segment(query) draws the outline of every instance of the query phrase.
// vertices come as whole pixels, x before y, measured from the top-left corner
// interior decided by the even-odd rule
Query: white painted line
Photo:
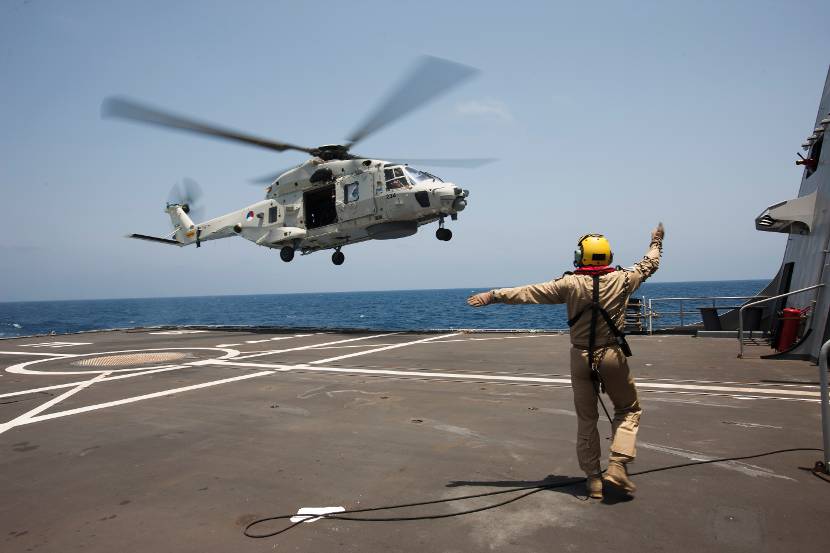
[[[257,363],[241,363],[235,360],[224,361],[212,360],[206,360],[197,363],[205,365],[216,365],[265,368],[284,371],[296,370],[361,374],[372,374],[413,377],[428,377],[457,379],[514,382],[528,382],[548,384],[565,384],[570,385],[570,379],[558,379],[542,377],[520,377],[476,374],[470,373],[452,373],[432,371],[376,369],[329,367],[310,366],[312,364],[279,364]]]
[[[776,478],[794,481],[792,478],[778,474],[771,470],[766,468],[737,461],[726,461],[728,462],[712,463],[716,467],[740,472],[749,476],[758,477]],[[667,454],[683,457],[692,461],[709,461],[716,458],[704,454],[692,451],[644,442],[638,442],[637,446]]]
[[[192,385],[162,391],[143,395],[130,397],[118,400],[62,411],[33,417],[21,422],[20,424],[28,424],[101,409],[165,396],[219,385],[254,378],[266,375],[274,374],[274,371],[264,371],[260,372]]]
[[[72,389],[60,395],[9,421],[0,425],[0,434],[1,434],[12,428],[29,422],[38,414],[86,388],[92,384],[105,378],[109,373],[102,373],[92,379],[83,382]]]
[[[279,341],[297,338],[306,337],[312,336],[312,334],[298,334],[291,336],[282,336],[269,338],[265,339],[257,340],[246,341],[247,344],[263,343],[271,341]]]
[[[675,390],[695,390],[715,392],[744,393],[773,393],[783,395],[810,397],[820,397],[820,392],[814,391],[751,387],[736,387],[682,384],[675,384],[648,382],[636,382],[638,388],[662,389]]]
[[[147,334],[156,335],[180,335],[191,334],[204,333],[208,331],[204,330],[172,330],[170,331],[150,332]]]
[[[268,355],[297,351],[312,349],[315,347],[333,345],[358,341],[384,337],[399,334],[400,333],[390,333],[360,337],[329,342],[279,350],[274,350],[259,352],[253,354],[240,356],[236,357],[236,359],[241,360]]]
[[[323,517],[315,517],[311,518],[308,516],[298,516],[301,515],[319,515],[331,513],[343,512],[346,510],[341,506],[336,507],[305,507],[301,508],[297,511],[297,515],[293,516],[289,519],[291,523],[303,522],[310,523],[321,519]]]
[[[418,344],[426,343],[435,340],[456,336],[460,333],[451,333],[413,341],[368,350],[339,356],[310,362],[309,365],[313,365],[336,361],[342,360],[343,359],[366,355],[378,352],[385,351]]]
[[[171,366],[159,367],[152,369],[122,374],[115,376],[109,376],[100,382],[108,382],[112,380],[117,380],[136,377],[144,375],[169,371],[185,368],[187,368],[187,365],[175,365]],[[68,383],[38,388],[22,390],[3,394],[0,394],[0,398],[10,397],[30,394],[35,393],[72,387],[87,381],[76,381]]]
[[[78,371],[39,371],[26,368],[34,364],[57,360],[57,358],[50,358],[48,359],[40,359],[16,364],[5,369],[8,372],[18,374],[47,375],[87,375],[102,372],[115,373],[140,371],[142,368],[134,368],[96,371],[92,370]],[[234,349],[203,347],[180,347],[176,348],[154,348],[134,350],[128,350],[75,354],[75,357],[80,357],[101,356],[114,354],[144,352],[161,351],[202,350],[215,351],[217,349],[226,353],[217,359],[235,358],[240,352]]]
[[[396,345],[389,343],[379,343],[375,344],[366,344],[350,345],[328,346],[317,346],[310,349],[317,350],[340,349],[349,349],[362,348],[380,346]]]
[[[221,348],[225,348],[234,347],[242,345],[243,344],[238,343],[235,343],[231,344],[219,344],[214,347]]]
[[[62,342],[58,341],[56,342],[49,342],[29,344],[21,344],[20,347],[36,347],[57,348],[70,347],[86,345],[90,345],[93,343],[71,342]]]
[[[571,386],[570,378],[530,377],[467,373],[455,373],[435,371],[355,368],[312,366],[316,364],[371,353],[377,350],[371,350],[304,364],[270,364],[266,363],[250,364],[240,364],[236,360],[218,361],[208,360],[198,363],[207,365],[246,366],[279,370],[299,370],[359,374],[371,374],[406,377],[455,379],[481,381],[508,382],[564,385]],[[820,398],[820,392],[771,388],[750,388],[683,384],[673,385],[664,383],[636,382],[637,387],[649,391],[663,391],[675,393],[694,393],[717,392],[748,394],[773,394],[781,396],[795,396],[792,398]],[[770,399],[769,396],[760,395],[733,396],[748,399]],[[411,342],[403,345],[410,345],[418,342]],[[791,399],[784,397],[771,399]],[[391,348],[378,348],[382,350]]]
[[[56,358],[69,357],[73,357],[78,354],[66,354],[54,353],[32,352],[24,352],[4,351],[0,351],[0,354],[13,355],[17,355],[26,356],[24,355],[33,356],[46,356]]]
[[[279,365],[262,363],[240,362],[233,362],[208,359],[200,361],[189,363],[190,366],[229,366],[243,368],[265,368],[280,372],[289,371],[295,366],[291,365]]]
[[[479,341],[508,340],[506,339],[524,339],[545,337],[554,336],[559,336],[556,334],[530,334],[528,335],[508,336],[480,338],[466,338],[447,340],[437,340],[432,343],[447,343],[456,342]]]

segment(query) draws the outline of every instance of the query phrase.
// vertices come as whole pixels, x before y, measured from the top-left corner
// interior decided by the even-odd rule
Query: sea
[[[446,329],[513,330],[567,330],[565,307],[561,305],[494,305],[476,310],[466,305],[468,295],[491,288],[459,288],[454,289],[274,294],[18,302],[0,302],[0,338],[54,334],[65,334],[96,330],[167,326],[219,326],[333,330],[346,329],[417,331]],[[683,300],[683,323],[689,324],[700,320],[698,307],[713,306],[712,297],[753,297],[767,284],[765,280],[736,280],[662,283],[646,282],[633,297],[652,301],[653,308],[660,316],[652,320],[655,328],[681,324],[680,301],[665,298],[694,298]],[[742,303],[737,299],[720,299],[713,303],[725,309]]]

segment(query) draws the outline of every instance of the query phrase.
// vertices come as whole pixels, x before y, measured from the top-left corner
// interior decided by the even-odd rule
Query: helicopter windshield
[[[426,172],[415,169],[407,166],[404,169],[411,180],[416,184],[426,181],[431,180],[435,180],[440,182],[444,182],[439,178]]]
[[[387,190],[406,188],[411,186],[403,172],[402,167],[394,167],[384,169]]]

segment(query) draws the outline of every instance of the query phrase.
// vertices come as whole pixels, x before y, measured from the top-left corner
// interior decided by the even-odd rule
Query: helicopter
[[[193,221],[201,192],[195,181],[187,180],[175,186],[165,208],[173,226],[173,232],[163,237],[133,233],[127,237],[183,247],[211,240],[240,236],[260,246],[279,250],[282,261],[291,262],[297,251],[304,255],[333,248],[332,263],[342,265],[345,260],[343,246],[370,240],[388,240],[414,235],[420,226],[437,222],[436,239],[449,242],[453,234],[445,225],[445,219],[457,220],[458,214],[466,208],[469,191],[413,166],[476,167],[491,162],[493,158],[453,159],[387,160],[353,154],[350,148],[375,132],[464,82],[477,72],[474,68],[444,59],[424,55],[415,67],[348,138],[346,144],[331,144],[310,148],[254,136],[150,107],[123,97],[109,97],[102,103],[102,116],[120,118],[234,141],[280,152],[291,150],[305,152],[312,157],[298,166],[254,181],[268,184],[265,199],[226,214],[198,223]]]

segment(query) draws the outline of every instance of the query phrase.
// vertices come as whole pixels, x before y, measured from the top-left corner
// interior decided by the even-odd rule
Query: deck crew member
[[[597,424],[599,414],[597,404],[600,391],[608,393],[614,408],[613,435],[608,466],[604,476],[606,483],[633,494],[635,487],[625,467],[636,455],[635,440],[642,411],[626,359],[630,353],[622,331],[628,298],[642,283],[658,269],[664,230],[661,222],[652,233],[649,249],[641,261],[626,269],[611,266],[613,258],[609,242],[604,236],[596,234],[585,235],[578,242],[574,263],[576,270],[552,281],[513,288],[497,289],[468,297],[468,305],[480,307],[493,303],[518,304],[567,304],[572,348],[570,352],[571,379],[578,422],[576,449],[580,467],[587,476],[588,494],[594,498],[602,498],[602,474],[600,464],[601,449]]]

